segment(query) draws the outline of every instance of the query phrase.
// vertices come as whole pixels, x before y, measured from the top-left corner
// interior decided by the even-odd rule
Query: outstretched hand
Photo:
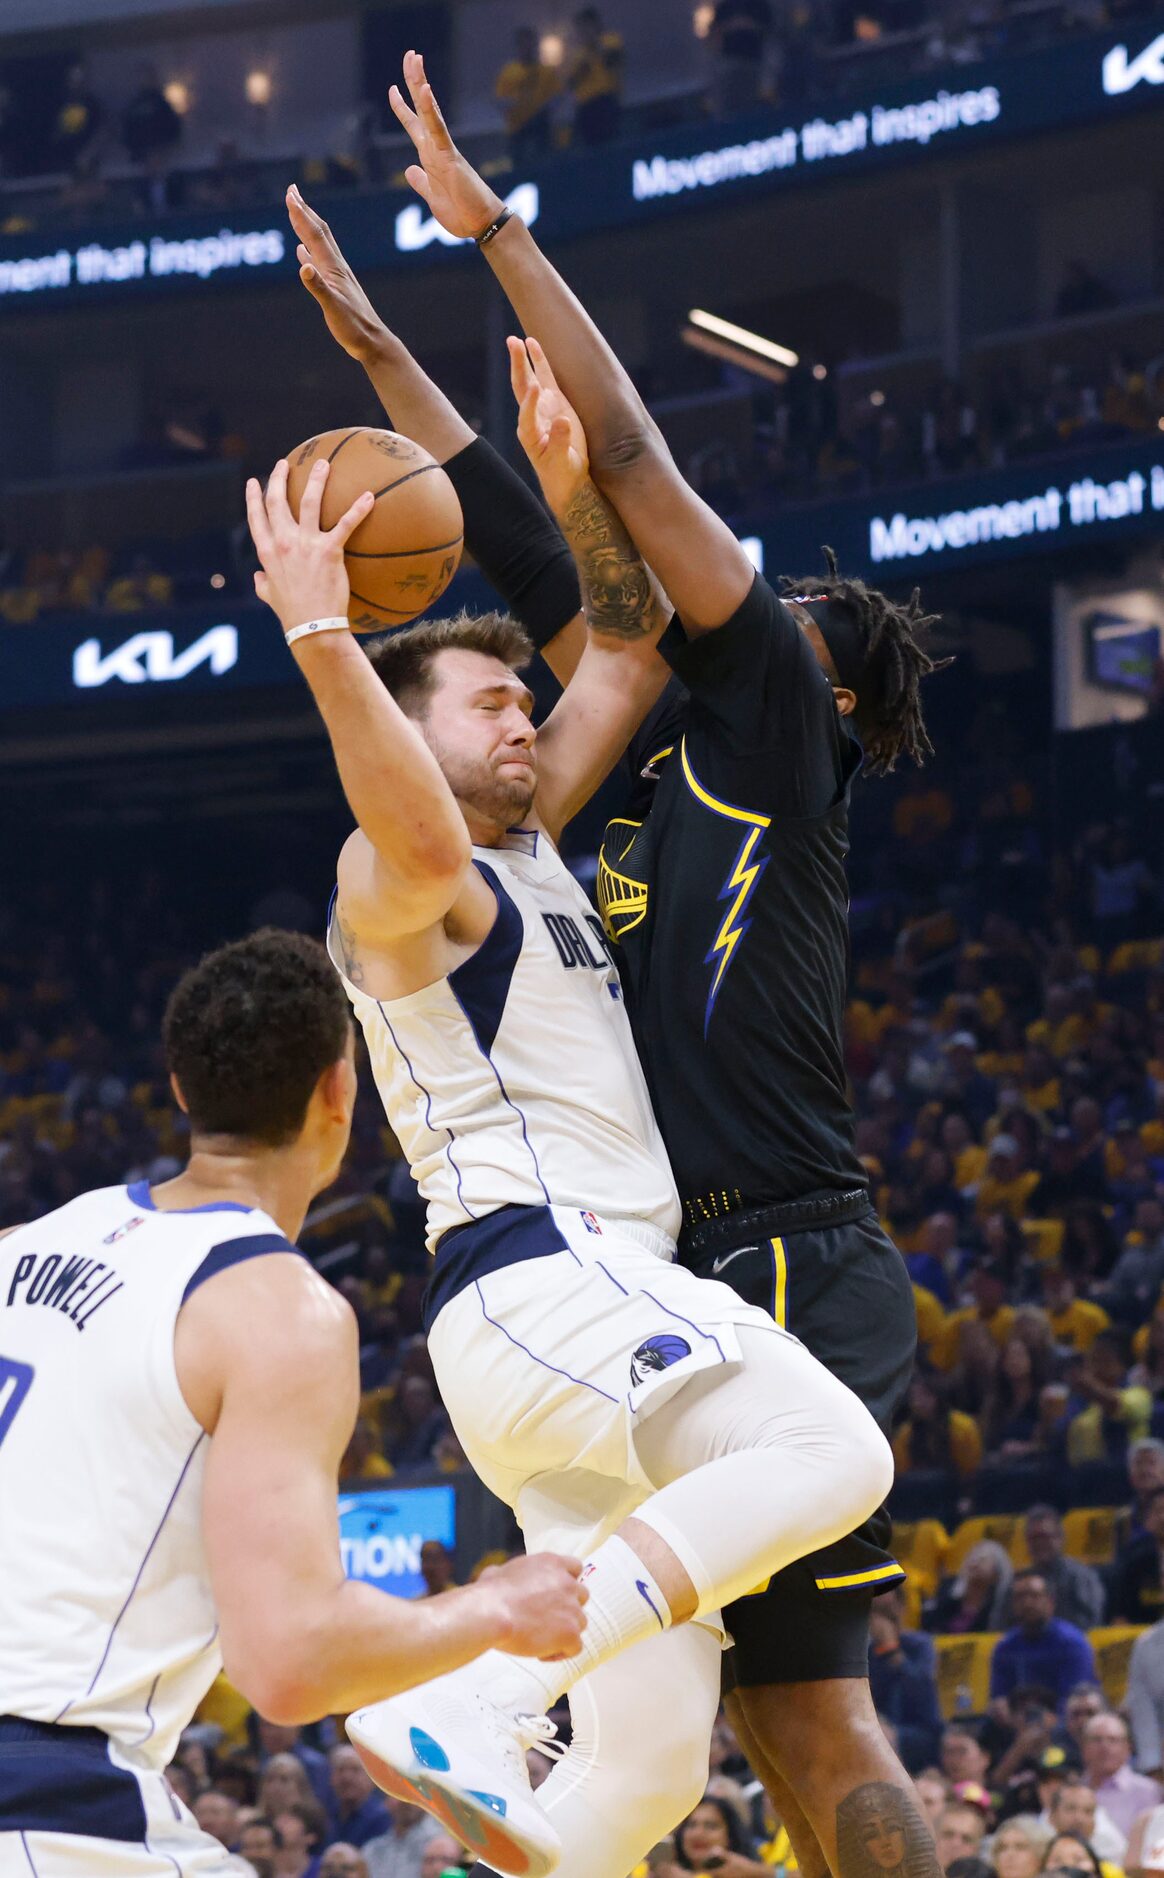
[[[387,331],[341,251],[327,223],[306,202],[294,184],[286,192],[287,211],[298,242],[297,251],[301,281],[321,307],[330,333],[351,356],[363,364],[373,355],[378,339]]]
[[[427,204],[436,220],[451,234],[459,238],[473,238],[482,233],[501,212],[505,204],[456,148],[426,76],[422,54],[410,50],[404,57],[403,73],[413,108],[406,103],[399,87],[393,84],[389,92],[390,107],[413,142],[420,162],[405,169],[406,180]]]
[[[511,383],[519,408],[517,436],[539,479],[547,500],[556,514],[563,515],[589,475],[588,446],[580,420],[559,387],[542,347],[536,339],[508,338]]]
[[[344,557],[344,546],[375,501],[371,491],[362,492],[330,531],[320,527],[321,501],[331,465],[325,459],[315,463],[302,492],[298,522],[287,501],[288,461],[282,458],[273,469],[265,494],[256,478],[249,479],[246,489],[248,523],[261,564],[254,577],[256,593],[277,615],[285,633],[312,620],[344,617],[349,609],[350,587]]]

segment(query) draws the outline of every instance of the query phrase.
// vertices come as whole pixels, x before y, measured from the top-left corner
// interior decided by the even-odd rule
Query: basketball
[[[372,511],[350,537],[344,554],[352,590],[348,616],[356,634],[370,634],[405,625],[432,605],[446,590],[458,566],[463,542],[463,522],[457,494],[443,468],[421,446],[390,430],[359,427],[333,430],[308,439],[289,454],[288,502],[297,520],[302,490],[315,463],[324,457],[332,464],[322,499],[321,526],[331,528],[361,492],[371,490],[376,498]]]

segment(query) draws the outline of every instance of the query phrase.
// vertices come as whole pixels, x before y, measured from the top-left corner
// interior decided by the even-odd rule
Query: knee
[[[891,1446],[866,1408],[854,1395],[850,1400],[850,1411],[841,1434],[841,1457],[846,1480],[860,1509],[854,1520],[854,1525],[869,1516],[888,1498],[894,1479],[894,1461]]]

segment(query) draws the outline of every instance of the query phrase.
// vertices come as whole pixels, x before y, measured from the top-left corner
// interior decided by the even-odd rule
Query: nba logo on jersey
[[[145,1223],[142,1215],[136,1215],[105,1237],[102,1242],[105,1245],[112,1245],[124,1239],[127,1235]]]
[[[596,1235],[602,1236],[602,1228],[592,1211],[581,1211],[581,1218],[587,1231]]]

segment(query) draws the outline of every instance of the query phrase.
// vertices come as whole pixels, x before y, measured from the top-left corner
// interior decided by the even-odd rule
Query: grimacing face
[[[533,805],[537,779],[535,744],[537,733],[531,719],[533,696],[521,679],[499,660],[464,648],[449,648],[437,654],[434,662],[435,684],[421,714],[415,721],[459,803],[501,831],[521,823]]]

